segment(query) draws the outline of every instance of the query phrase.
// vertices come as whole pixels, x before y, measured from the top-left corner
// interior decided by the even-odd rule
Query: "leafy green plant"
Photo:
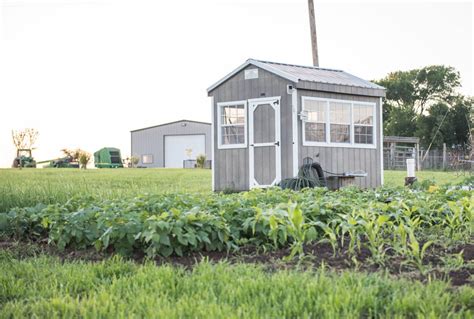
[[[433,243],[433,241],[428,241],[421,245],[416,238],[414,234],[413,230],[409,230],[408,235],[409,233],[409,241],[407,253],[409,260],[408,262],[414,264],[419,270],[423,275],[426,271],[426,268],[423,263],[423,261],[426,251]]]
[[[205,168],[206,156],[203,154],[201,154],[197,156],[196,161],[197,168]]]

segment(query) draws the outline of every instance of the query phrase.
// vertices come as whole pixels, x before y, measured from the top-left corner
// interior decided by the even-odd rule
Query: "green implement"
[[[96,168],[123,168],[123,165],[120,150],[116,148],[108,147],[104,147],[94,153],[94,160]]]

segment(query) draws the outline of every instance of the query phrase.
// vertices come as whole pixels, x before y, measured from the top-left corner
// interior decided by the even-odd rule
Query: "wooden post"
[[[318,67],[319,67],[319,61],[317,43],[317,37],[316,30],[315,17],[314,4],[313,0],[308,0],[309,17],[310,23],[311,40],[312,48],[313,66]]]
[[[417,164],[416,164],[418,172],[419,171],[421,171],[420,160],[420,152],[419,145],[420,144],[416,143],[416,160]]]
[[[390,142],[390,150],[389,161],[390,169],[394,169],[395,163],[395,146],[396,144],[392,142],[391,144]]]
[[[447,152],[446,143],[443,143],[443,152],[442,156],[443,156],[442,160],[442,164],[443,170],[446,170],[447,158]]]

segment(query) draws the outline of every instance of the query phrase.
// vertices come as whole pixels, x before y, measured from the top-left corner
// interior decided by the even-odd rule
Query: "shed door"
[[[253,99],[249,101],[249,142],[250,146],[249,151],[249,187],[267,187],[277,184],[281,178],[281,161],[280,138],[280,97],[273,97],[271,98]]]
[[[164,159],[165,167],[172,168],[183,168],[183,161],[186,160],[191,159],[195,160],[198,155],[205,154],[205,135],[166,135],[164,142],[165,146],[164,148],[165,154]]]

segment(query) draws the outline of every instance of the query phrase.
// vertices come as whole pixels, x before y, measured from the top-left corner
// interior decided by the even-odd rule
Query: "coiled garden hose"
[[[297,176],[293,178],[283,179],[278,185],[283,189],[287,189],[300,190],[304,188],[325,187],[327,183],[322,167],[319,163],[309,163],[307,164],[303,164],[300,168]]]

